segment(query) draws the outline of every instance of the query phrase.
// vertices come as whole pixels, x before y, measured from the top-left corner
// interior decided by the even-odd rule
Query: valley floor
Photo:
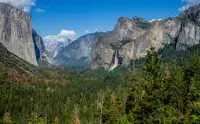
[[[60,68],[39,70],[40,74],[38,75],[29,75],[22,72],[14,71],[4,65],[1,65],[0,72],[0,123],[33,124],[37,123],[42,124],[116,124],[165,123],[200,123],[200,58],[198,48],[194,47],[195,49],[187,53],[173,53],[171,56],[165,56],[171,52],[165,49],[161,51],[163,58],[159,58],[157,53],[153,49],[148,52],[147,58],[136,61],[136,69],[135,73],[131,73],[132,69],[120,67],[113,72],[108,72],[104,69],[92,70],[85,68],[68,68],[58,69]],[[183,54],[180,61],[177,56]]]

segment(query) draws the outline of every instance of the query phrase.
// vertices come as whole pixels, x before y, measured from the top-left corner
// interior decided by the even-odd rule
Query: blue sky
[[[147,20],[156,19],[164,19],[170,16],[176,16],[180,13],[179,8],[189,4],[188,1],[196,1],[194,0],[137,0],[36,0],[36,5],[31,8],[31,11],[33,26],[38,33],[43,37],[49,35],[56,35],[62,31],[60,30],[71,30],[76,32],[76,37],[86,34],[86,29],[89,32],[93,32],[96,30],[102,31],[103,30],[113,30],[118,18],[124,16],[122,17],[127,17],[132,18],[135,16],[139,16]]]

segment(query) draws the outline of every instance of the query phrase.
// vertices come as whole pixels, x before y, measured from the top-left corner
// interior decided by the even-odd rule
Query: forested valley
[[[40,70],[40,75],[36,76],[32,76],[24,73],[13,70],[1,65],[0,72],[0,123],[5,124],[79,124],[140,124],[145,123],[149,124],[153,123],[157,124],[186,123],[200,123],[200,55],[199,46],[192,47],[187,51],[174,52],[171,46],[165,47],[167,49],[160,50],[157,54],[152,47],[147,56],[148,57],[136,61],[135,68],[132,64],[127,67],[118,67],[114,72],[109,72],[104,69],[91,70],[87,68],[79,68],[71,67],[46,69]]]

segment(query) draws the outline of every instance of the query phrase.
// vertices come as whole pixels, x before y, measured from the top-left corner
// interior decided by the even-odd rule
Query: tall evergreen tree
[[[155,79],[160,77],[161,75],[161,61],[159,57],[158,56],[157,52],[156,52],[154,47],[151,47],[149,51],[147,51],[147,59],[145,63],[144,70],[146,72],[151,76],[152,76],[152,79],[155,80]]]
[[[104,106],[103,111],[103,123],[106,124],[116,124],[123,115],[123,106],[122,101],[117,98],[116,94],[112,93],[109,93],[105,98],[103,108]]]

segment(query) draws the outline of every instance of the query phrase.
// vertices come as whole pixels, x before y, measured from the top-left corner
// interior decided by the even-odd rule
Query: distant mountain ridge
[[[58,54],[61,49],[62,48],[68,46],[71,42],[72,44],[72,40],[70,39],[65,40],[67,41],[62,41],[50,39],[49,41],[49,38],[44,37],[44,43],[46,47],[47,50],[52,58],[55,58]]]
[[[42,39],[36,32],[32,27],[31,16],[31,15],[16,8],[15,7],[5,3],[0,3],[0,42],[4,45],[6,49],[20,58],[36,66],[40,66],[40,63],[49,63],[49,65],[50,65],[52,61],[47,52]]]
[[[102,34],[106,34],[102,32],[95,32],[97,33],[93,33],[82,36],[81,37],[74,41],[70,44],[64,47],[61,47],[61,48],[57,55],[54,59],[54,64],[58,65],[73,66],[88,66],[91,61],[91,52],[93,47],[97,41],[98,37],[104,35]]]

